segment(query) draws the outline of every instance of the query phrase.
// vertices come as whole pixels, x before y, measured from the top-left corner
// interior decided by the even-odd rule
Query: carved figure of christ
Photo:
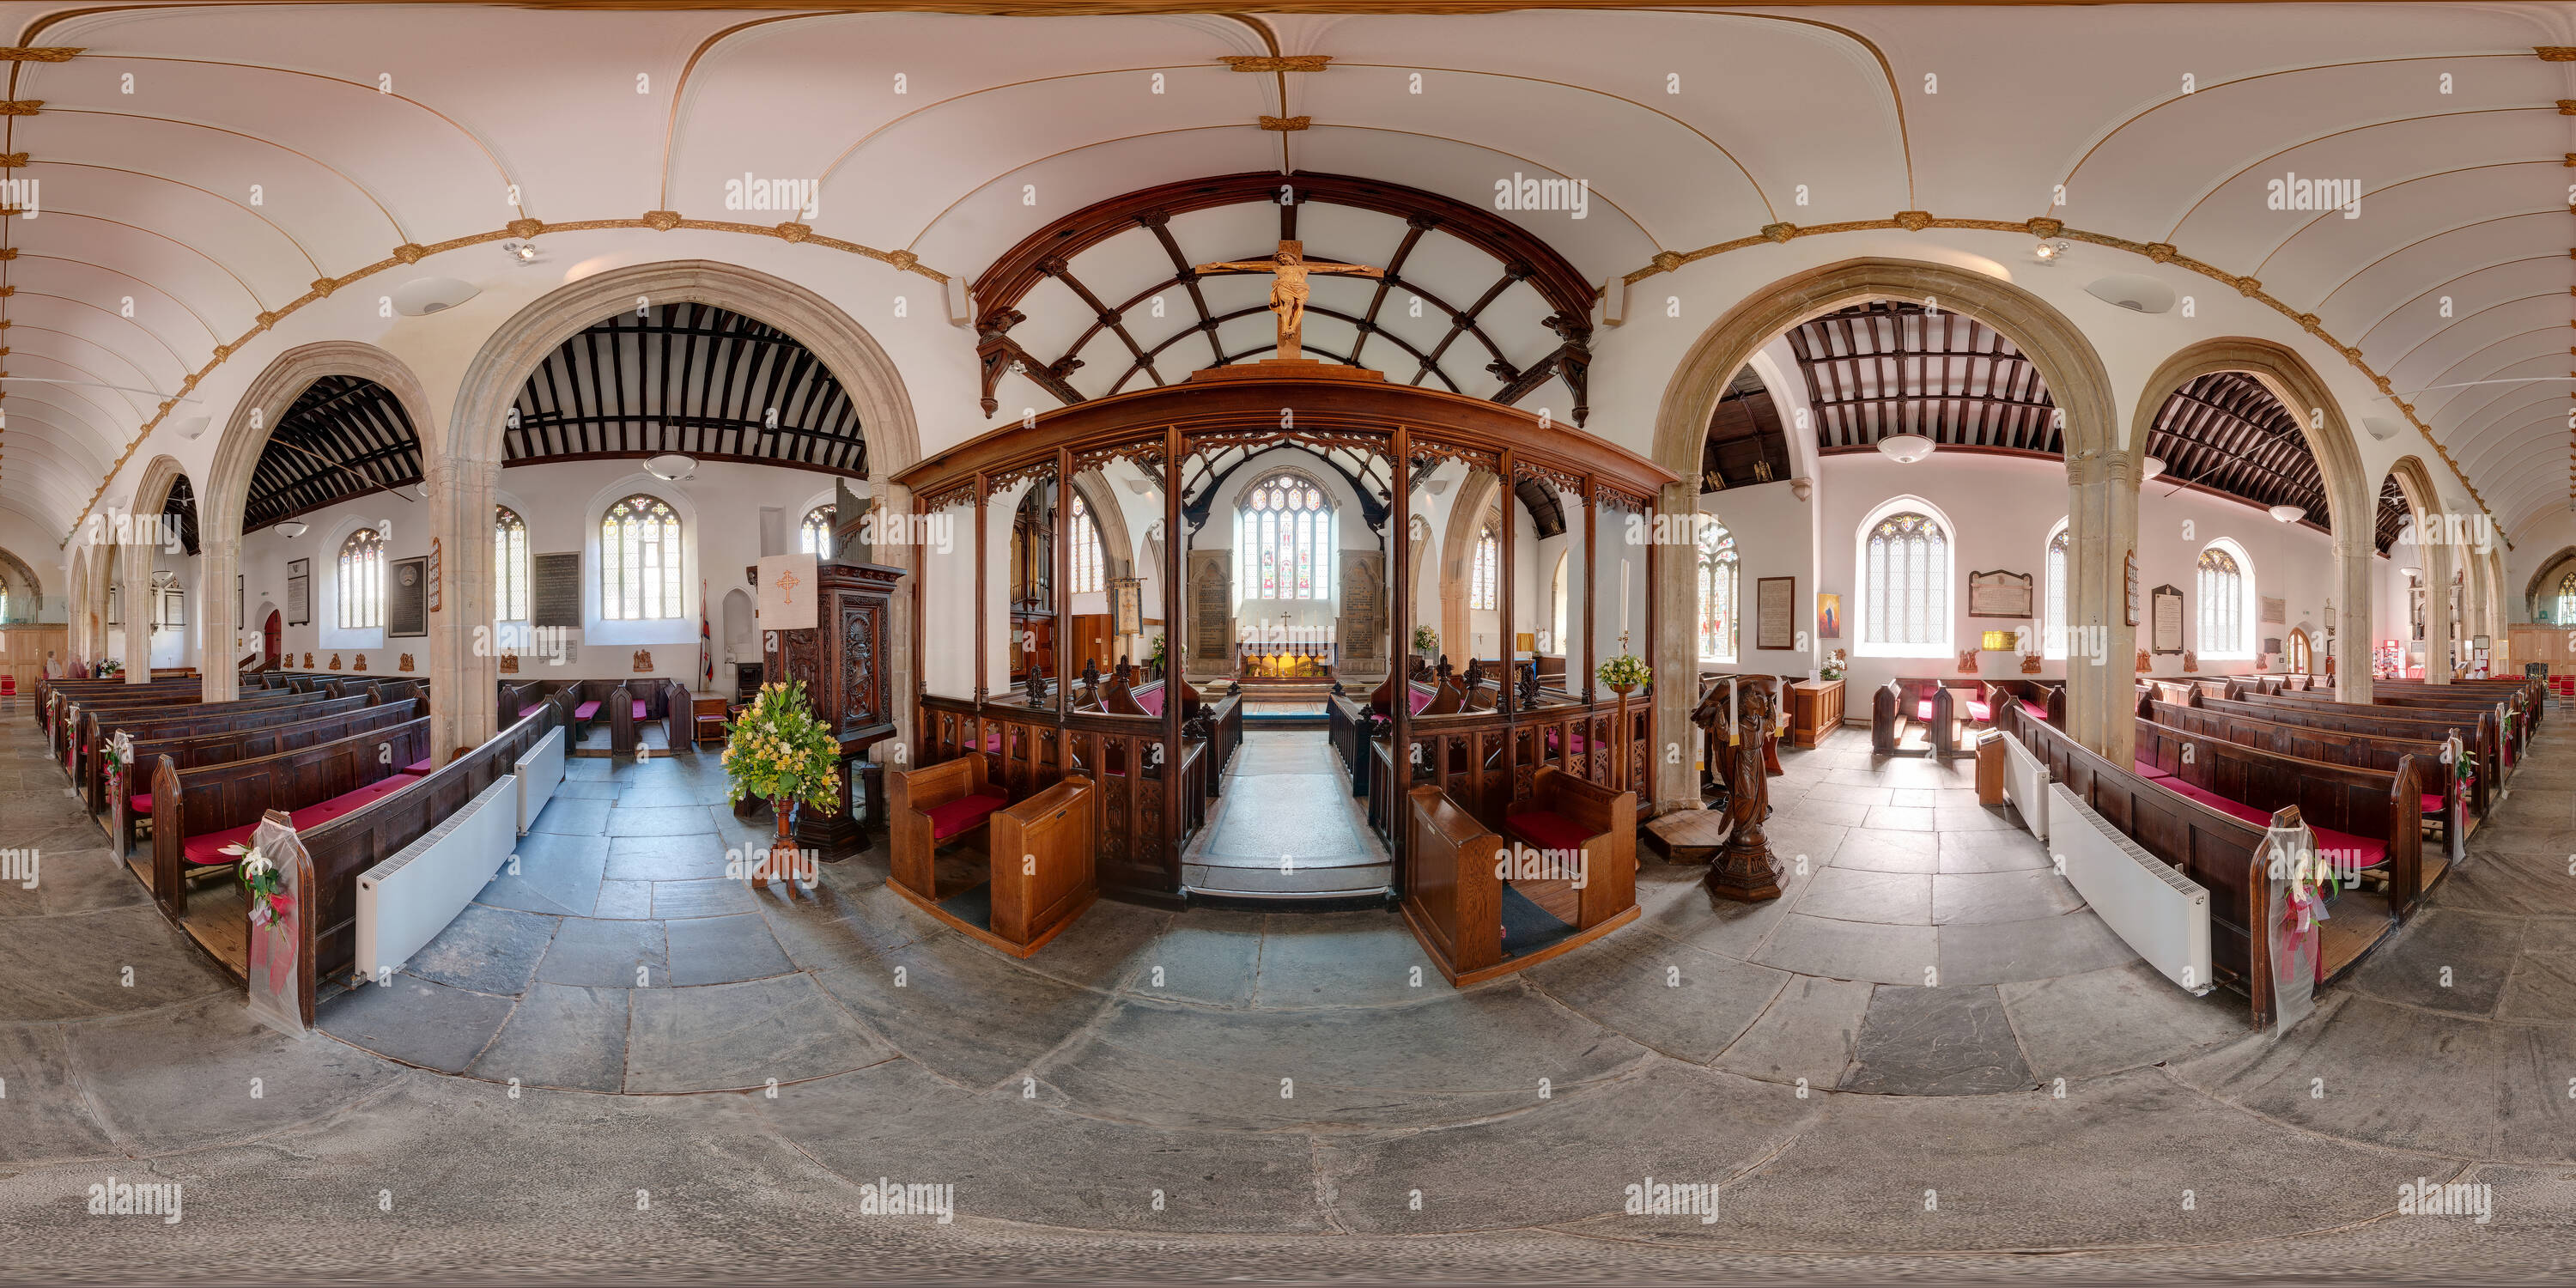
[[[1364,265],[1308,261],[1303,257],[1301,240],[1282,240],[1273,259],[1223,262],[1195,266],[1196,274],[1247,272],[1275,274],[1269,309],[1278,315],[1278,344],[1276,356],[1279,360],[1295,360],[1301,356],[1302,317],[1311,291],[1306,279],[1310,273],[1344,274],[1382,278],[1384,270]]]

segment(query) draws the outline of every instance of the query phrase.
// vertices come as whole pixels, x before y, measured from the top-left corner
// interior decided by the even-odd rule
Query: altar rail
[[[913,762],[926,768],[973,752],[985,756],[987,782],[1017,803],[1046,790],[1070,774],[1092,778],[1098,790],[1098,876],[1104,893],[1177,894],[1180,889],[1180,853],[1207,818],[1207,800],[1216,794],[1226,761],[1241,739],[1241,700],[1231,696],[1205,704],[1208,737],[1183,736],[1181,816],[1175,827],[1167,815],[1163,785],[1165,724],[1161,717],[1085,711],[1067,712],[1060,736],[1053,709],[925,695],[917,728],[921,746]]]

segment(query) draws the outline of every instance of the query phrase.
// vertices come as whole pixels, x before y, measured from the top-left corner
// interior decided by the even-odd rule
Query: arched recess
[[[523,307],[489,335],[466,368],[444,440],[428,459],[429,483],[443,556],[444,604],[432,622],[432,690],[489,695],[498,681],[498,660],[470,649],[471,626],[490,620],[492,575],[488,517],[504,454],[505,417],[528,379],[563,343],[607,316],[646,300],[654,304],[697,303],[720,307],[785,331],[816,356],[842,385],[858,411],[878,506],[891,515],[911,512],[910,492],[888,480],[921,457],[911,398],[893,361],[867,331],[839,307],[803,286],[754,270],[713,261],[684,259],[615,268],[561,287]],[[889,633],[893,646],[892,688],[899,696],[912,693],[915,661],[911,656],[912,581],[898,594]],[[438,746],[477,745],[496,732],[491,701],[460,703],[452,736],[442,720]],[[917,551],[883,544],[860,557],[879,563],[916,568]],[[899,735],[886,748],[911,744],[912,703],[896,702]]]
[[[396,398],[414,425],[429,425],[429,402],[420,380],[401,359],[376,346],[354,341],[322,341],[280,353],[247,387],[225,424],[205,486],[198,489],[204,544],[199,566],[200,586],[214,589],[198,596],[204,700],[230,700],[238,693],[235,642],[243,629],[234,597],[223,593],[242,572],[238,551],[254,475],[272,432],[311,384],[329,375],[353,376],[376,383]],[[439,689],[433,679],[434,747],[454,748],[458,709],[483,708],[488,721],[493,703],[462,700],[461,689]],[[485,574],[489,574],[490,514],[488,498],[476,531],[483,536]],[[433,648],[455,632],[433,626]],[[445,587],[455,588],[457,574],[451,563],[444,573]]]
[[[148,463],[127,510],[137,523],[150,519],[156,526],[175,484],[187,477],[178,460],[165,454]],[[154,571],[154,561],[148,557],[127,560],[123,598],[129,604],[142,603]],[[127,656],[150,658],[150,615],[127,612],[125,625]],[[205,617],[202,611],[195,614],[201,633],[198,653],[201,675],[209,675],[220,667],[229,668],[236,659],[222,647],[209,647],[207,641],[222,638],[203,634]],[[131,683],[148,683],[150,667],[129,665],[128,678]]]
[[[2439,495],[2424,464],[2411,454],[2392,463],[2387,473],[2397,481],[2410,514],[2415,517],[2415,530],[2428,588],[2447,587],[2457,566],[2451,546],[2438,542],[2422,542],[2421,535],[2426,529],[2425,516],[2441,513]],[[2448,646],[2452,613],[2449,594],[2429,592],[2425,597],[2425,676],[2427,683],[2446,684],[2450,681],[2450,668],[2442,663]]]
[[[1485,522],[1500,521],[1498,502],[1501,491],[1498,477],[1487,470],[1470,470],[1457,485],[1457,495],[1445,525],[1440,546],[1439,577],[1442,650],[1462,673],[1475,653],[1473,619],[1469,601],[1471,574],[1477,539]]]
[[[2195,379],[2224,371],[2252,375],[2294,418],[2325,483],[2333,536],[2334,588],[2329,598],[2340,601],[2334,621],[2336,693],[2341,702],[2370,702],[2373,570],[2376,481],[2367,476],[2351,426],[2316,371],[2292,350],[2269,341],[2247,337],[2219,337],[2191,344],[2168,357],[2150,376],[2133,411],[2128,442],[2143,443],[2167,401]]]
[[[76,545],[70,552],[65,604],[67,626],[65,652],[62,659],[66,664],[87,659],[89,646],[88,627],[89,549],[84,545]]]
[[[2555,600],[2555,587],[2568,571],[2571,561],[2576,561],[2576,545],[2568,545],[2549,556],[2538,566],[2538,570],[2527,583],[2523,595],[2526,621],[2543,622],[2543,603]]]
[[[0,549],[0,585],[6,588],[8,595],[8,608],[4,619],[9,622],[32,622],[38,619],[42,608],[43,584],[32,568],[6,549]]]
[[[2136,634],[2123,615],[2124,565],[2136,546],[2136,468],[2121,442],[2113,387],[2097,351],[2071,320],[2041,298],[1999,279],[1947,265],[1889,258],[1860,258],[1824,265],[1772,283],[1737,303],[1694,342],[1669,381],[1657,414],[1653,460],[1688,482],[1666,488],[1658,507],[1667,514],[1694,510],[1702,442],[1724,388],[1759,350],[1791,326],[1850,305],[1880,299],[1923,301],[1972,317],[2006,334],[2030,358],[2065,418],[2064,432],[2075,549],[2069,576],[2069,613],[2079,626],[2097,627],[2110,666],[2069,666],[2069,732],[2082,743],[2125,765],[2134,742],[2129,657]],[[1690,675],[1696,615],[1691,560],[1659,560],[1653,665],[1667,674]],[[1697,788],[1686,757],[1656,758],[1655,811],[1698,806]],[[1656,727],[1666,732],[1685,728],[1697,697],[1694,685],[1656,685]]]

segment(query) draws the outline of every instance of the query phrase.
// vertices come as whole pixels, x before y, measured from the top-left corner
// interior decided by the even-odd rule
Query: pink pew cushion
[[[1933,702],[1930,698],[1917,701],[1914,719],[1927,722],[1933,719]]]
[[[1966,710],[1974,721],[1981,722],[1991,721],[1992,714],[1990,705],[1984,701],[1971,699],[1965,702]]]
[[[416,780],[405,775],[395,774],[362,788],[292,812],[290,818],[299,831],[320,825],[347,814],[410,785]]]
[[[647,702],[635,699],[632,703],[632,714],[634,719],[639,720],[649,719]]]
[[[2423,813],[2433,815],[2441,813],[2444,808],[2444,797],[2440,794],[2422,794],[2420,808]]]
[[[2311,829],[2319,849],[2333,853],[2339,858],[2357,855],[2359,867],[2375,867],[2387,862],[2387,847],[2385,841],[2361,837],[2312,824]],[[2175,777],[2156,780],[2167,788],[2259,827],[2268,827],[2271,814],[2223,797]]]
[[[543,703],[524,706],[517,711],[516,719],[524,719],[534,714],[542,709]]]
[[[129,812],[139,815],[147,816],[152,813],[153,797],[149,792],[130,795],[128,802]]]
[[[1552,811],[1533,811],[1506,815],[1506,830],[1516,839],[1543,850],[1578,850],[1591,835],[1578,824]]]
[[[2170,779],[2172,775],[2149,762],[2142,760],[2135,760],[2133,764],[2134,769],[2142,776],[2152,779]]]
[[[421,759],[395,771],[399,774],[417,776],[425,776],[433,771],[432,757],[425,756]]]
[[[2030,699],[2021,699],[2021,705],[2028,714],[2044,722],[2047,718],[2047,709],[2043,703]]]
[[[931,823],[934,840],[943,840],[982,825],[992,813],[1008,806],[1008,800],[998,795],[983,794],[966,796],[931,808],[927,813]]]
[[[595,716],[602,705],[599,701],[593,700],[580,703],[575,709],[574,715],[577,720],[587,720]]]
[[[1159,716],[1164,712],[1163,699],[1165,689],[1157,689],[1134,694],[1136,700],[1148,713]]]
[[[1410,694],[1409,703],[1411,713],[1419,714],[1431,703],[1436,695],[1434,692],[1425,692],[1416,689]]]

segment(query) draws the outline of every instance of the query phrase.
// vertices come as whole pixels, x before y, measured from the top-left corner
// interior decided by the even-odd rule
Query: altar
[[[1285,680],[1328,680],[1335,677],[1336,655],[1334,643],[1328,639],[1293,643],[1239,643],[1235,677],[1244,681]]]

